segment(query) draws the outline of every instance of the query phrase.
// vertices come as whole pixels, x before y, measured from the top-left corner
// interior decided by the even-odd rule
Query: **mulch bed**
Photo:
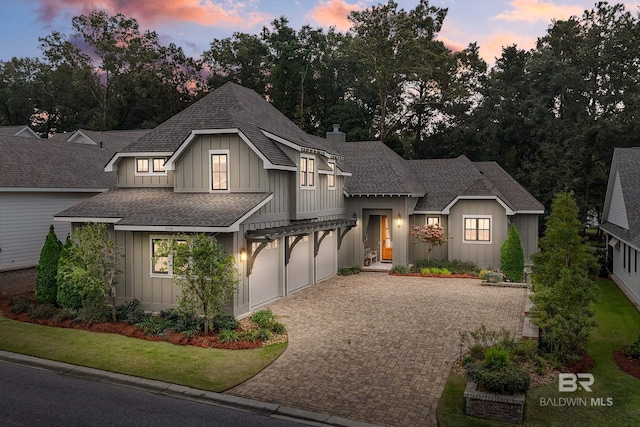
[[[114,333],[126,336],[150,341],[167,342],[178,345],[188,345],[206,348],[212,348],[234,350],[252,349],[261,347],[266,344],[261,341],[252,342],[250,341],[241,341],[229,343],[221,343],[217,341],[216,333],[206,336],[199,336],[191,338],[185,337],[183,334],[172,331],[166,331],[157,336],[149,336],[144,334],[142,330],[133,325],[122,322],[113,322],[95,323],[90,325],[73,320],[56,321],[52,319],[32,319],[28,313],[24,313],[17,315],[10,311],[10,298],[4,297],[0,299],[0,309],[6,318],[19,321],[47,326],[83,330],[95,332]],[[29,293],[31,299],[35,301],[34,293]],[[237,332],[241,333],[242,329]]]
[[[628,374],[636,378],[640,379],[640,359],[633,359],[625,356],[622,349],[613,351],[614,359],[619,368]]]
[[[475,276],[467,274],[451,274],[447,275],[443,274],[433,274],[411,273],[406,274],[390,272],[389,275],[396,276],[422,277],[437,278],[461,278],[478,279],[478,276]]]

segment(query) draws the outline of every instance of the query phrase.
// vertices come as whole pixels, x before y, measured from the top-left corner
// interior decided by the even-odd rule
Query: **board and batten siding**
[[[121,253],[125,256],[120,260],[119,267],[121,271],[117,285],[117,300],[118,304],[135,299],[139,300],[144,310],[156,312],[177,306],[180,293],[180,289],[174,285],[171,276],[151,275],[151,238],[169,238],[173,235],[156,233],[125,231],[114,231],[115,239]],[[218,241],[228,253],[233,253],[233,235],[229,233],[222,233],[215,235]]]
[[[132,157],[121,158],[118,164],[117,177],[118,187],[123,188],[131,188],[136,187],[140,188],[153,187],[171,187],[173,184],[173,171],[169,171],[165,174],[150,174],[146,176],[143,174],[136,174],[135,171],[136,159]]]
[[[538,238],[539,216],[536,214],[517,214],[511,217],[511,221],[516,227],[520,235],[525,260],[525,264],[531,264],[531,256],[538,251]]]
[[[229,185],[230,192],[263,192],[268,191],[269,185],[268,171],[264,169],[263,161],[258,156],[237,134],[215,134],[211,135],[200,135],[194,140],[176,163],[175,178],[175,192],[210,192],[210,150],[223,150],[228,151]]]
[[[613,249],[613,277],[616,282],[623,290],[627,296],[636,306],[640,306],[640,275],[638,271],[637,262],[640,255],[636,249],[621,241]],[[630,260],[630,265],[626,263]]]
[[[0,271],[12,270],[37,266],[39,259],[40,253],[51,224],[53,224],[57,236],[61,241],[65,240],[71,229],[70,223],[52,220],[54,215],[77,204],[98,193],[94,192],[73,193],[69,192],[2,192],[0,196]]]
[[[428,244],[421,242],[412,236],[409,236],[410,245],[409,246],[409,258],[410,262],[420,259],[428,259],[429,255]],[[438,217],[441,225],[445,233],[445,236],[448,236],[448,217],[445,215],[428,215],[420,214],[411,216],[411,226],[425,226],[427,217]],[[430,259],[435,260],[447,260],[448,254],[447,243],[437,246],[433,246],[430,256]]]
[[[500,264],[500,248],[507,236],[508,224],[505,208],[492,198],[485,200],[459,200],[450,210],[448,221],[448,258],[452,260],[457,259],[474,261],[480,268],[494,267],[498,268]],[[482,217],[491,216],[491,242],[464,242],[464,218],[475,216]]]

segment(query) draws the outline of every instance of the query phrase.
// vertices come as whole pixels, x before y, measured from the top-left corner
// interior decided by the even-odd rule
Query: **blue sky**
[[[332,25],[343,31],[348,29],[347,16],[350,10],[362,9],[380,2],[367,0],[112,0],[0,0],[2,11],[0,18],[0,60],[5,61],[14,56],[40,57],[38,38],[49,35],[53,31],[71,34],[71,17],[99,8],[113,14],[118,12],[137,19],[142,28],[157,31],[163,43],[173,42],[182,47],[187,55],[197,57],[207,49],[211,40],[230,36],[235,32],[259,33],[260,29],[279,16],[286,16],[295,29],[305,24],[327,28]],[[489,1],[467,0],[431,0],[429,5],[448,8],[448,14],[439,37],[449,48],[460,49],[472,42],[478,42],[483,57],[490,63],[500,54],[502,46],[514,44],[527,49],[534,47],[536,39],[544,34],[553,19],[565,19],[573,15],[581,15],[583,10],[593,8],[596,2],[587,0],[495,0]],[[400,7],[409,10],[417,4],[419,0],[397,0]],[[635,15],[639,10],[637,2],[623,2]]]

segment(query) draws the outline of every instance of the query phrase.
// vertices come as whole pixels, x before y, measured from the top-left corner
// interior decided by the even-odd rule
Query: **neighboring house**
[[[23,125],[15,125],[13,126],[0,126],[0,135],[10,136],[14,136],[30,138],[40,138],[38,134],[33,131],[29,126]]]
[[[113,155],[142,134],[137,132],[125,137],[120,132],[118,138],[113,138],[112,132],[95,132],[94,137],[101,133],[102,147],[85,144],[72,144],[60,140],[19,138],[14,136],[0,136],[0,271],[34,267],[38,264],[39,255],[54,214],[114,186],[117,180],[114,173],[104,173],[104,166]],[[63,241],[70,230],[70,224],[56,222],[56,235]]]
[[[478,256],[480,262],[495,265],[495,254],[506,235],[509,219],[525,230],[527,256],[536,247],[537,217],[543,207],[494,163],[473,163],[463,157],[448,161],[460,163],[452,198],[433,205],[428,191],[435,185],[424,168],[430,164],[406,161],[380,142],[345,142],[345,135],[336,129],[324,138],[308,135],[254,91],[229,82],[171,118],[112,157],[104,170],[117,173],[117,187],[58,213],[54,219],[78,224],[89,222],[108,222],[124,255],[117,292],[121,301],[137,298],[147,310],[162,310],[177,303],[177,290],[172,285],[171,260],[155,254],[163,241],[190,232],[213,232],[226,251],[235,256],[240,276],[239,288],[229,308],[238,316],[263,304],[335,275],[339,267],[363,265],[365,248],[379,250],[380,261],[407,265],[418,252],[408,233],[410,223],[426,222],[427,215],[436,214],[444,225],[454,217],[460,228],[448,229],[459,240],[464,218],[490,220],[477,222],[467,231],[467,241],[476,235],[472,244],[484,250],[453,250],[445,256]],[[446,186],[447,165],[442,165],[444,176],[433,177]],[[463,172],[475,174],[467,184]]]
[[[600,227],[607,235],[607,263],[613,279],[635,305],[640,307],[640,277],[638,273],[638,251],[640,251],[640,147],[633,148],[615,148],[611,165],[603,212],[603,221]]]

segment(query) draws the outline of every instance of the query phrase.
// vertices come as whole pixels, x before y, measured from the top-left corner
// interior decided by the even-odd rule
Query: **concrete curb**
[[[0,350],[0,361],[46,370],[59,374],[126,387],[207,404],[223,406],[281,419],[285,419],[304,424],[318,426],[357,427],[375,427],[375,425],[326,414],[317,413],[304,410],[246,398],[202,390],[160,381],[143,378],[60,362]]]

